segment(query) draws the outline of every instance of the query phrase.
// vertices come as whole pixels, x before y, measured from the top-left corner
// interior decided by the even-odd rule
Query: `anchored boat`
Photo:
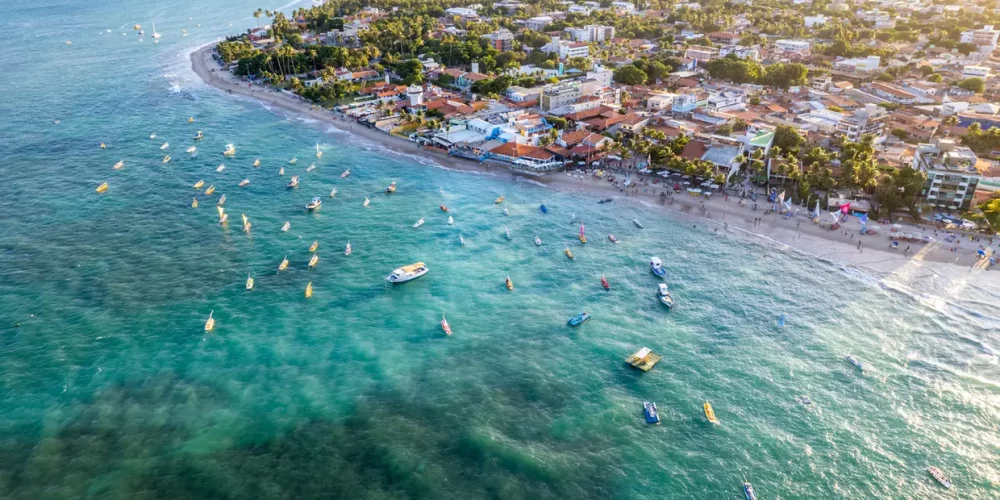
[[[505,197],[501,195],[496,199],[495,200],[495,204],[498,204],[503,202],[505,198]]]
[[[292,176],[291,179],[290,183],[288,183],[286,187],[289,188],[294,188],[298,187],[299,183],[299,176]]]
[[[538,235],[535,235],[534,240],[535,245],[537,246],[541,246],[542,242]]]
[[[315,252],[318,248],[319,244],[318,240],[316,241],[314,241],[312,245],[309,247],[308,251],[311,252]]]
[[[109,186],[107,182],[104,182],[96,188],[96,192],[98,193],[102,193],[106,191],[107,190]]]
[[[661,278],[666,278],[667,273],[666,272],[662,265],[662,261],[657,257],[652,257],[650,261],[650,268],[652,273],[657,276]]]
[[[655,353],[646,347],[644,347],[625,359],[627,363],[634,367],[644,371],[650,371],[656,363],[662,359],[663,357]]]
[[[206,332],[212,331],[214,329],[215,321],[213,317],[214,311],[211,311],[209,317],[206,322],[204,328]]]
[[[581,221],[579,236],[579,240],[580,240],[582,244],[586,244],[587,240],[585,236],[585,228],[583,222]]]
[[[251,275],[248,274],[248,277],[245,286],[246,290],[250,290],[253,288],[254,284],[254,280]]]
[[[705,402],[704,405],[704,411],[707,418],[710,423],[716,424],[720,423],[715,414],[714,410],[709,402]]]
[[[612,234],[609,234],[608,237],[609,241],[610,241],[613,243],[617,244],[618,242],[617,238]]]
[[[398,268],[391,273],[386,279],[388,281],[392,283],[403,283],[420,277],[426,274],[429,270],[423,262],[419,262]]]
[[[318,254],[313,254],[308,263],[308,267],[311,268],[315,267],[318,262],[319,258]]]
[[[351,255],[352,251],[351,245],[349,241],[348,241],[346,245],[345,252],[345,256],[347,256]]]
[[[505,237],[507,240],[511,240],[511,235],[508,228],[505,225]]]
[[[674,300],[669,292],[666,283],[661,283],[658,285],[657,296],[662,304],[666,305],[671,310],[674,304]]]
[[[751,484],[745,481],[743,484],[743,489],[747,500],[757,500],[756,494]]]
[[[514,285],[512,281],[509,276],[508,274],[505,278],[505,285],[509,291],[514,289]]]
[[[610,285],[608,281],[606,279],[603,273],[602,274],[601,279],[601,283],[602,287],[606,290],[610,290]]]
[[[578,326],[583,323],[589,320],[591,317],[587,312],[581,312],[580,314],[568,320],[568,325],[574,327]]]
[[[420,218],[420,219],[412,225],[414,226],[412,227],[417,228],[423,225],[425,221],[424,218]]]
[[[395,192],[397,188],[396,182],[394,181],[390,183],[390,185],[385,188],[385,194],[391,194]]]
[[[313,283],[309,282],[306,287],[304,295],[305,295],[305,298],[311,298],[313,294],[313,289],[312,284]]]
[[[643,411],[645,419],[647,423],[657,425],[661,423],[655,402],[647,402],[643,402]]]
[[[306,205],[306,209],[310,211],[312,211],[318,209],[322,204],[322,200],[318,197],[314,197],[312,201],[308,204]]]
[[[844,359],[858,369],[863,371],[864,367],[862,363],[852,356],[851,355],[847,355]]]
[[[637,220],[639,219],[633,219],[633,221],[632,221],[635,226],[641,229],[643,228],[643,225]]]
[[[442,318],[441,325],[441,326],[443,330],[446,334],[450,336],[452,333],[452,331],[449,324],[443,314]]]
[[[449,216],[447,221],[448,225],[454,225],[454,220],[452,216]]]
[[[929,466],[927,469],[928,473],[940,484],[947,489],[950,489],[952,485],[951,480],[941,471],[937,467],[933,466]]]

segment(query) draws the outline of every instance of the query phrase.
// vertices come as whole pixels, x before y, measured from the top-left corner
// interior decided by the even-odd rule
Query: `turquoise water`
[[[0,166],[6,179],[0,191],[0,498],[737,498],[745,476],[763,498],[995,498],[999,493],[1000,367],[982,346],[1000,350],[999,287],[962,269],[907,267],[883,281],[863,272],[734,235],[727,237],[640,205],[598,205],[593,198],[556,192],[505,177],[452,172],[207,88],[189,71],[186,53],[211,40],[254,24],[250,7],[229,1],[210,7],[184,0],[168,8],[147,1],[103,7],[51,2],[8,8],[1,24],[8,37],[0,112]],[[649,255],[665,259],[678,307],[669,313],[654,299],[656,281],[647,270]],[[382,279],[395,267],[421,259],[432,269],[426,278],[389,288]],[[648,374],[627,369],[622,358],[644,345],[665,356]],[[642,420],[641,401],[657,401],[664,424],[651,428]],[[218,190],[193,210],[191,185],[202,178]],[[939,465],[957,485],[946,493],[922,469]],[[148,33],[155,19],[161,43],[138,42],[130,26],[140,22]],[[224,192],[233,224],[219,226],[213,201]],[[573,215],[586,221],[591,244],[578,245]],[[197,129],[206,133],[194,160],[183,153]],[[574,330],[564,322],[584,309],[595,319]],[[709,425],[700,410],[710,400],[723,425]],[[319,240],[319,266],[309,271],[307,247]],[[863,375],[841,359],[850,352],[868,365]],[[302,208],[314,196],[324,197],[324,208],[311,215]],[[305,173],[318,142],[325,153],[314,172]],[[505,218],[491,200],[505,194],[512,214]],[[444,312],[456,334],[445,338],[438,324]],[[254,223],[249,237],[238,229],[240,212]],[[158,146],[167,140],[174,160],[165,166]],[[303,176],[299,190],[284,189],[292,174]],[[228,142],[239,148],[233,160],[219,154]],[[440,203],[450,207],[457,224],[448,227]],[[218,323],[209,335],[202,328],[211,311]],[[380,193],[394,179],[400,188],[392,197]],[[243,290],[248,272],[257,279],[254,291]],[[802,394],[816,402],[809,410],[795,400]],[[599,287],[604,272],[613,286],[610,294]],[[508,272],[517,287],[511,293],[502,284]],[[563,243],[571,244],[576,260],[563,257]],[[313,299],[302,297],[307,282],[316,288]],[[275,272],[285,254],[290,269]],[[93,192],[105,180],[108,193]]]

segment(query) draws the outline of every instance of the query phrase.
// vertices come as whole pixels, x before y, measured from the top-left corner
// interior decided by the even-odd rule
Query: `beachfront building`
[[[548,86],[542,91],[540,99],[540,110],[550,112],[566,106],[574,102],[581,97],[580,85],[575,82],[567,82]]]
[[[927,177],[924,194],[927,203],[942,208],[953,210],[966,210],[971,208],[974,195],[982,176],[981,172],[977,169],[978,159],[971,149],[956,145],[954,139],[938,139],[932,144],[919,144],[913,162],[913,168],[925,173]]]
[[[743,139],[709,134],[696,134],[694,139],[687,144],[681,152],[680,156],[689,160],[701,159],[712,163],[715,168],[714,175],[723,174],[727,180],[737,173],[743,161],[742,155],[745,150]]]

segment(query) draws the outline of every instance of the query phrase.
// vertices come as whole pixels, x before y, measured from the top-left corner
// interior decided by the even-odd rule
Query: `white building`
[[[579,84],[571,83],[563,83],[561,84],[549,85],[544,88],[541,94],[540,103],[540,107],[542,111],[550,111],[567,105],[577,100],[581,95]]]
[[[554,37],[549,43],[540,49],[546,52],[556,53],[560,59],[567,59],[575,57],[589,57],[589,46],[587,43],[566,41]]]
[[[976,168],[978,158],[969,148],[956,146],[954,139],[937,139],[934,144],[919,144],[913,162],[913,168],[928,175],[925,190],[926,203],[951,210],[965,210],[971,207],[971,202],[982,176]]]
[[[760,54],[758,49],[754,47],[734,46],[724,46],[719,49],[719,57],[725,57],[730,54],[734,54],[739,59],[758,61],[760,60]]]
[[[467,19],[474,19],[479,17],[478,13],[474,9],[458,7],[454,7],[445,10],[445,14],[452,16],[458,16]]]
[[[553,22],[553,18],[549,16],[539,16],[528,19],[524,23],[525,27],[532,30],[537,31],[543,31],[545,27]]]
[[[723,89],[718,92],[713,92],[708,98],[705,106],[708,110],[723,113],[742,110],[746,109],[747,92],[742,89],[733,87]]]
[[[613,1],[609,7],[617,12],[622,13],[631,14],[636,12],[635,6],[633,3],[624,1]]]
[[[508,99],[514,102],[526,102],[539,99],[541,92],[541,88],[527,88],[516,86],[511,86],[506,90],[505,94]]]
[[[984,25],[982,29],[976,30],[970,30],[964,31],[961,35],[961,42],[974,44],[978,47],[987,51],[991,51],[995,49],[998,43],[998,38],[1000,38],[1000,31],[993,29],[993,25]]]
[[[869,134],[875,136],[875,143],[882,143],[885,139],[884,130],[888,115],[885,109],[875,104],[868,103],[865,107],[855,110],[854,114],[845,118],[838,123],[836,132],[851,141],[858,141],[862,135]]]
[[[674,93],[666,92],[658,92],[660,93],[653,94],[647,97],[647,109],[654,112],[664,111],[670,109],[675,99],[678,95]]]
[[[859,10],[855,16],[866,22],[872,23],[874,27],[880,29],[893,27],[895,23],[888,12],[883,12],[878,9],[874,9],[870,11],[865,11]]]
[[[804,24],[806,28],[812,28],[818,26],[822,26],[826,24],[829,18],[823,15],[819,15],[815,16],[804,16]]]
[[[706,62],[719,57],[719,50],[713,47],[697,46],[692,45],[687,48],[685,52],[685,58],[689,58],[697,61]]]
[[[963,78],[970,78],[975,77],[980,78],[984,80],[990,76],[990,68],[985,66],[977,66],[972,65],[963,67]]]
[[[778,40],[774,43],[775,48],[784,52],[799,53],[805,53],[809,51],[811,46],[810,42],[802,40],[793,40],[784,39]]]
[[[611,26],[595,25],[588,25],[581,28],[577,28],[569,27],[564,30],[572,40],[579,42],[603,42],[614,38],[615,34],[615,28]]]
[[[833,64],[833,69],[842,73],[861,74],[873,73],[880,70],[880,66],[881,60],[879,56],[869,56],[865,58],[854,58],[837,61]]]

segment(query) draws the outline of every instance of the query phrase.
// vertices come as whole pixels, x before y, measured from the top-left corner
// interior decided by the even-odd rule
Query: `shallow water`
[[[208,41],[254,24],[250,8],[229,0],[210,9],[189,0],[168,8],[146,2],[103,7],[64,2],[15,7],[0,24],[11,37],[0,109],[4,182],[0,199],[0,381],[0,498],[735,498],[745,476],[763,498],[926,498],[946,495],[922,469],[935,463],[954,479],[956,498],[996,497],[1000,370],[984,346],[1000,351],[999,286],[948,268],[933,275],[909,266],[887,279],[738,236],[725,237],[647,208],[557,192],[496,176],[451,172],[229,96],[198,83],[185,55]],[[678,307],[667,313],[653,296],[657,282],[647,269],[651,254],[664,258]],[[426,278],[391,288],[382,280],[393,268],[421,259],[432,269]],[[665,356],[649,374],[628,370],[622,358],[645,345]],[[139,42],[130,25],[155,20],[162,40]],[[641,401],[657,401],[664,424],[651,428],[641,419]],[[220,227],[213,204],[223,192],[232,223]],[[197,129],[205,131],[196,159],[183,153]],[[595,318],[576,330],[564,322],[584,309]],[[700,410],[710,400],[723,425],[709,425]],[[308,245],[319,240],[319,266],[307,270]],[[851,352],[869,367],[862,375],[841,359]],[[201,178],[218,190],[207,198],[190,187]],[[308,214],[303,207],[314,196],[324,197],[323,209]],[[586,221],[590,244],[579,245],[577,221]],[[444,313],[456,334],[445,338],[438,324]],[[173,161],[162,165],[159,146],[167,140]],[[239,230],[241,212],[254,223],[250,236]],[[212,334],[202,330],[210,311],[218,322]],[[317,142],[325,154],[307,174]],[[302,175],[301,188],[285,189],[290,175]],[[237,145],[236,158],[221,157],[226,143]],[[509,218],[491,200],[506,195]],[[456,224],[448,227],[441,203],[451,208]],[[381,194],[393,179],[400,184],[396,195]],[[257,279],[254,291],[243,290],[248,272]],[[813,398],[811,410],[795,401],[800,394]],[[603,272],[613,287],[609,294],[598,283]],[[312,300],[302,297],[307,282],[316,290]],[[516,285],[511,293],[502,284],[507,273]],[[275,271],[286,254],[290,269]],[[577,259],[562,255],[567,243]],[[105,180],[108,193],[93,192]]]

